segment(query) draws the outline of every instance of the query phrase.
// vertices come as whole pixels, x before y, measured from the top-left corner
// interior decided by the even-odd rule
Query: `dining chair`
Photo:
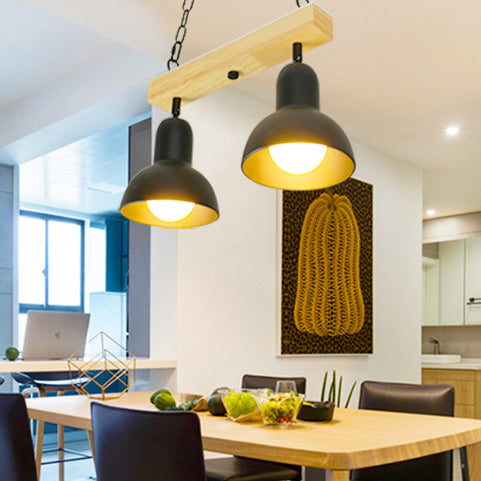
[[[265,388],[275,390],[277,381],[286,380],[291,380],[295,382],[297,391],[300,394],[305,394],[306,390],[306,377],[285,377],[267,376],[259,375],[245,374],[242,379],[242,388],[246,389],[250,389]]]
[[[302,477],[302,466],[289,465],[236,456],[209,459],[206,459],[205,464],[207,481],[267,481],[300,480]],[[253,389],[262,388],[275,389],[277,381],[282,380],[291,380],[295,381],[298,393],[304,394],[306,389],[306,377],[281,377],[245,374],[242,379],[242,388],[247,389]]]
[[[89,378],[85,377],[78,379],[72,380],[67,372],[43,372],[29,373],[17,372],[12,374],[13,379],[20,384],[28,387],[21,392],[25,398],[34,393],[38,393],[39,397],[43,397],[52,392],[56,395],[63,395],[68,391],[75,391],[75,387],[87,382]],[[57,430],[58,446],[57,446],[59,469],[59,481],[64,481],[64,465],[66,452],[77,456],[68,460],[72,461],[91,458],[85,454],[75,451],[65,449],[64,434],[64,425],[57,425]],[[36,437],[36,466],[38,478],[40,478],[43,449],[44,422],[37,422]]]
[[[360,391],[359,409],[365,409],[446,416],[454,416],[454,387],[449,385],[426,385],[368,381],[364,381],[361,386]],[[442,453],[406,461],[351,471],[351,479],[358,481],[384,481],[388,479],[392,481],[452,481],[452,450]]]
[[[205,471],[199,419],[197,413],[176,411],[145,411],[112,406],[100,403],[92,402],[91,407],[92,424],[97,481],[151,481],[155,479],[163,479],[171,481],[205,481]]]
[[[12,393],[0,393],[0,479],[8,481],[37,481],[36,471],[33,447],[27,411],[24,397],[20,394]]]

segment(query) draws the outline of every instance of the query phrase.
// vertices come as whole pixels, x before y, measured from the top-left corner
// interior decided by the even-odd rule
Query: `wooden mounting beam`
[[[252,32],[160,76],[150,82],[148,102],[170,113],[173,97],[180,97],[183,105],[208,95],[247,77],[283,62],[292,59],[292,44],[300,41],[303,45],[304,52],[328,42],[332,39],[332,17],[315,4],[310,3]],[[239,73],[238,80],[230,80],[227,73],[233,70]]]

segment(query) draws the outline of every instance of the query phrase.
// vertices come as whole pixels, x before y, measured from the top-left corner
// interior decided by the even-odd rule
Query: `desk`
[[[0,373],[27,372],[42,372],[69,371],[67,360],[18,360],[16,361],[0,360]],[[141,358],[136,358],[136,370],[149,369],[176,369],[176,360],[168,360]],[[103,369],[103,368],[99,362],[99,369]]]
[[[405,460],[467,446],[471,481],[481,481],[481,420],[350,409],[336,409],[333,422],[327,423],[309,423],[301,421],[285,429],[266,427],[259,423],[235,423],[224,417],[216,417],[206,413],[200,413],[202,437],[205,450],[240,455],[266,460],[333,470],[333,480],[338,481],[349,481],[349,469],[360,468]],[[61,424],[91,431],[90,404],[92,400],[82,396],[27,399],[29,417],[43,421]],[[128,392],[118,399],[107,400],[108,404],[138,409],[156,410],[149,402],[150,392]]]

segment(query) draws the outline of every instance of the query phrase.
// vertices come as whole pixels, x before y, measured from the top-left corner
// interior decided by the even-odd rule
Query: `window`
[[[89,231],[90,259],[88,263],[89,290],[91,292],[106,291],[106,229],[104,224],[97,224],[91,223]]]
[[[84,271],[84,241],[83,237],[84,227],[83,221],[66,218],[52,215],[21,211],[19,219],[19,295],[20,313],[25,313],[28,309],[46,310],[83,311]]]

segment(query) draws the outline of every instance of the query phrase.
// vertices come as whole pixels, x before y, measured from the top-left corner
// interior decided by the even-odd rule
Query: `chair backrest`
[[[301,394],[305,394],[306,390],[306,377],[283,377],[269,376],[257,375],[245,374],[242,379],[242,388],[249,389],[265,388],[269,388],[275,390],[277,381],[282,380],[291,380],[295,381],[297,390]]]
[[[43,381],[56,381],[71,380],[69,372],[61,371],[55,372],[23,372],[12,373],[12,378],[20,384],[34,385],[38,384],[42,384]]]
[[[37,481],[33,447],[26,406],[24,398],[21,394],[0,393],[0,478],[9,481]]]
[[[115,407],[93,402],[91,406],[96,472],[98,481],[150,481],[154,479],[173,481],[205,481],[205,471],[199,420],[198,415],[192,412],[168,411],[145,411]]]
[[[454,387],[449,385],[425,385],[367,381],[361,384],[359,408],[364,409],[450,416],[454,415]],[[452,477],[452,451],[407,461],[353,471],[351,479],[361,481],[383,481],[387,479],[394,481],[408,480],[413,481],[450,481]]]

